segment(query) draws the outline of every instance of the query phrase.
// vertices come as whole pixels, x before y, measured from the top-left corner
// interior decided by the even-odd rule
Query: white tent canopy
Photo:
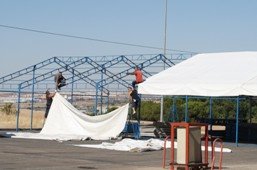
[[[139,84],[138,91],[142,94],[167,95],[177,95],[200,96],[237,96],[242,95],[257,96],[257,52],[228,52],[224,53],[213,53],[199,54],[192,57],[147,79],[143,83]]]

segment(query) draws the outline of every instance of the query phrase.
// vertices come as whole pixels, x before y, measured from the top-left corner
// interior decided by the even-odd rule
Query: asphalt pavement
[[[43,169],[50,170],[61,170],[84,169],[118,170],[162,170],[162,157],[163,151],[133,152],[116,151],[103,149],[97,149],[73,146],[72,144],[99,144],[104,141],[96,141],[92,140],[84,141],[64,141],[66,142],[44,140],[26,139],[20,139],[0,137],[0,169],[39,170]],[[240,144],[237,148],[234,143],[225,143],[224,147],[232,149],[233,153],[223,153],[223,169],[253,170],[257,169],[257,145],[251,144]],[[168,164],[169,160],[167,160],[167,164],[165,169],[169,169]],[[169,159],[169,149],[167,155]],[[111,140],[110,142],[115,142],[115,140]]]

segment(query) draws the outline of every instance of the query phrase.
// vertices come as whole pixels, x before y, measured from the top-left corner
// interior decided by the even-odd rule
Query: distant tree
[[[190,121],[193,121],[197,119],[198,118],[204,118],[208,117],[208,111],[209,113],[208,105],[209,107],[208,102],[207,100],[199,99],[193,99],[188,102],[188,109]]]
[[[172,97],[164,97],[164,113],[163,117],[165,122],[168,122],[173,120],[178,121],[184,121],[186,103],[185,98],[181,97],[175,97],[175,104],[173,109],[173,101]],[[216,99],[214,98],[212,102],[212,115],[213,119],[236,119],[236,98],[226,99],[227,98],[221,99],[223,98]],[[188,111],[189,121],[193,121],[199,118],[204,118],[208,119],[209,117],[210,107],[209,98],[198,98],[193,99],[191,97],[188,101]],[[239,113],[239,119],[247,120],[249,122],[250,118],[252,123],[257,123],[257,98],[253,98],[251,105],[251,115],[250,110],[249,98],[242,97],[240,100]],[[144,120],[155,121],[159,121],[160,117],[160,100],[152,100],[150,101],[142,101],[141,106],[141,119]],[[173,113],[174,110],[174,115]]]
[[[112,107],[108,107],[107,109],[107,113],[111,112],[112,111],[117,109],[119,107],[114,106]]]
[[[5,104],[1,110],[3,111],[1,112],[3,112],[7,115],[15,114],[15,107],[14,109],[13,103],[5,103]]]
[[[158,121],[160,116],[160,103],[158,103],[155,101],[142,101],[141,104],[141,111],[140,109],[141,115],[141,119],[144,120],[154,121]]]

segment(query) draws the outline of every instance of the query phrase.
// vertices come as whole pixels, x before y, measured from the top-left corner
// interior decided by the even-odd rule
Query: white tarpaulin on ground
[[[83,113],[78,110],[70,103],[63,97],[57,92],[53,99],[53,101],[49,113],[43,128],[40,133],[16,132],[9,132],[5,135],[15,138],[45,139],[46,140],[59,140],[63,141],[68,140],[83,140],[89,138],[97,140],[106,140],[111,138],[115,138],[121,133],[125,126],[127,118],[128,113],[129,103],[109,113],[101,115],[95,116],[89,116]]]
[[[158,139],[152,139],[154,138],[147,140],[140,140],[128,139],[124,139],[121,141],[116,142],[114,143],[104,142],[101,144],[76,144],[73,146],[85,147],[94,148],[105,149],[123,151],[135,152],[139,152],[150,151],[159,150],[163,149],[164,145],[164,140]],[[227,148],[223,148],[223,152],[228,152],[228,153],[232,152],[232,150]],[[166,146],[166,148],[170,148],[171,144],[171,142],[169,141],[167,141]],[[217,152],[221,152],[221,148],[217,147],[215,147],[215,151]],[[177,142],[174,142],[174,148],[177,148]],[[200,147],[203,151],[205,150],[205,146]],[[210,150],[212,149],[209,145],[208,150],[208,151],[212,151]]]
[[[215,53],[199,54],[192,57],[147,79],[142,83],[139,84],[138,89],[139,93],[144,94],[167,95],[180,95],[203,96],[237,96],[242,95],[257,96],[257,52],[227,52],[225,53]]]
[[[89,137],[96,140],[114,138],[118,136],[122,131],[124,129],[127,118],[129,105],[127,104],[109,113],[101,115],[95,116],[90,116],[83,113],[78,110],[70,103],[63,97],[58,93],[55,94],[52,105],[50,109],[48,117],[43,128],[39,134],[46,135],[64,136],[69,135],[85,137]]]

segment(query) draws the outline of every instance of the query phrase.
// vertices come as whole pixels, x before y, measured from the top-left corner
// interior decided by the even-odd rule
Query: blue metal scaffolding
[[[144,78],[151,76],[161,71],[165,68],[170,67],[192,56],[194,54],[183,53],[178,54],[170,54],[165,56],[161,54],[142,55],[144,54],[136,55],[102,56],[89,56],[83,57],[79,56],[75,56],[53,57],[0,78],[0,92],[4,92],[15,93],[17,97],[16,104],[16,129],[18,132],[19,126],[19,117],[23,96],[29,94],[31,97],[30,101],[31,105],[31,116],[30,129],[33,129],[33,115],[35,99],[38,94],[44,94],[47,89],[55,89],[54,75],[60,70],[66,79],[67,85],[62,88],[62,93],[70,97],[70,102],[74,102],[74,96],[79,95],[95,96],[94,114],[102,114],[104,101],[105,101],[107,106],[109,105],[109,99],[110,95],[122,96],[126,96],[127,92],[127,86],[128,88],[135,77],[127,75],[128,72],[133,72],[136,65],[142,69]],[[98,107],[101,110],[98,112]]]

